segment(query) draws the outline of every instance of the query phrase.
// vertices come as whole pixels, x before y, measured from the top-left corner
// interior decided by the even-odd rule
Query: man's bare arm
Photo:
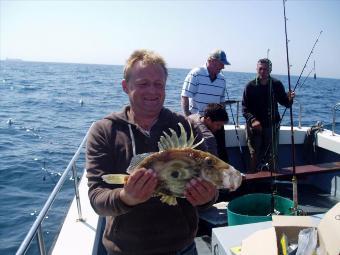
[[[189,116],[191,114],[189,110],[189,101],[188,97],[182,96],[181,99],[181,104],[183,113],[185,116]]]

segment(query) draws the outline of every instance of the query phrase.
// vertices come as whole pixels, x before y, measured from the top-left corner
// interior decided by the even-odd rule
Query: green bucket
[[[229,226],[260,222],[272,220],[271,216],[267,216],[271,213],[271,194],[257,193],[253,193],[255,194],[250,194],[239,197],[229,202],[227,211],[228,221]],[[274,195],[274,208],[282,215],[293,215],[291,210],[294,204],[292,200],[285,198],[280,196]]]

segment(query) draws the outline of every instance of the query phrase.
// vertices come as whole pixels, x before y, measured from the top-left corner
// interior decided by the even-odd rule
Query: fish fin
[[[148,152],[150,153],[146,153],[138,154],[132,158],[129,166],[126,172],[130,174],[134,172],[133,171],[139,163],[145,159],[147,157],[152,154],[154,153],[152,152]]]
[[[160,152],[165,150],[167,148],[164,147],[162,141],[161,143],[161,139],[158,143],[158,147]]]
[[[162,202],[172,206],[177,205],[177,201],[176,197],[168,195],[166,195],[162,194],[160,199],[161,201]]]
[[[177,135],[176,131],[170,128],[169,127],[170,135],[163,131],[164,136],[161,136],[159,141],[158,144],[159,151],[163,151],[168,149],[181,148],[194,148],[201,144],[204,140],[203,138],[199,143],[195,144],[194,144],[196,137],[194,137],[192,127],[190,122],[188,122],[190,127],[190,136],[189,140],[188,137],[183,125],[180,121],[178,124],[180,128],[180,136]]]
[[[187,139],[187,135],[182,123],[179,122],[178,124],[180,128],[180,136],[178,140],[179,140],[179,147],[185,148],[183,147],[188,147]]]
[[[197,137],[194,137],[192,127],[190,122],[188,122],[190,127],[190,137],[188,141],[187,142],[187,147],[194,149],[195,148],[200,145],[200,144],[204,142],[204,138],[201,139],[198,143],[194,144],[195,141]]]
[[[162,133],[166,136],[161,136],[160,138],[159,145],[160,143],[163,149],[164,150],[168,149],[173,148],[173,144],[171,142],[170,136],[165,132]],[[162,151],[161,147],[159,146],[160,151]]]
[[[190,137],[187,142],[187,147],[192,148],[193,145],[195,140],[195,136],[194,138],[192,127],[190,122],[188,122],[190,127]]]
[[[108,175],[103,175],[102,178],[106,183],[111,184],[125,184],[127,181],[129,177],[129,175],[125,174],[106,174]]]
[[[179,148],[179,143],[178,136],[175,130],[174,130],[170,128],[169,131],[170,129],[171,135],[171,140],[174,146],[173,148]]]
[[[190,148],[194,149],[195,148],[200,145],[200,144],[204,142],[204,138],[202,138],[201,141],[200,141],[197,143],[192,145]]]

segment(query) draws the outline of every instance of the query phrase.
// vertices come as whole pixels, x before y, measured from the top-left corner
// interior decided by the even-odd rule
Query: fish
[[[178,123],[180,130],[180,137],[173,129],[169,128],[170,134],[163,132],[164,136],[161,136],[158,144],[159,152],[143,153],[133,157],[127,170],[127,174],[131,174],[141,168],[152,169],[155,171],[158,179],[158,184],[154,193],[155,196],[160,196],[161,201],[169,205],[177,205],[177,198],[185,198],[184,193],[187,183],[194,178],[201,178],[211,183],[220,189],[222,188],[234,191],[241,185],[242,179],[241,173],[232,166],[208,152],[194,149],[204,141],[204,137],[200,142],[194,144],[195,140],[191,125],[190,126],[190,137],[188,138],[182,123]],[[101,177],[106,183],[113,184],[125,184],[129,175],[120,174],[108,174]]]

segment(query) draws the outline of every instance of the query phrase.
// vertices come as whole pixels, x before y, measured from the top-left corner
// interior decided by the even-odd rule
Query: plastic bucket
[[[239,197],[229,202],[228,207],[227,213],[229,226],[260,222],[266,221],[270,221],[272,219],[270,215],[271,211],[271,200],[272,194],[256,193],[254,194],[250,194]],[[276,211],[280,212],[280,215],[292,215],[291,209],[294,204],[292,200],[285,198],[280,196],[274,195],[274,207]]]

